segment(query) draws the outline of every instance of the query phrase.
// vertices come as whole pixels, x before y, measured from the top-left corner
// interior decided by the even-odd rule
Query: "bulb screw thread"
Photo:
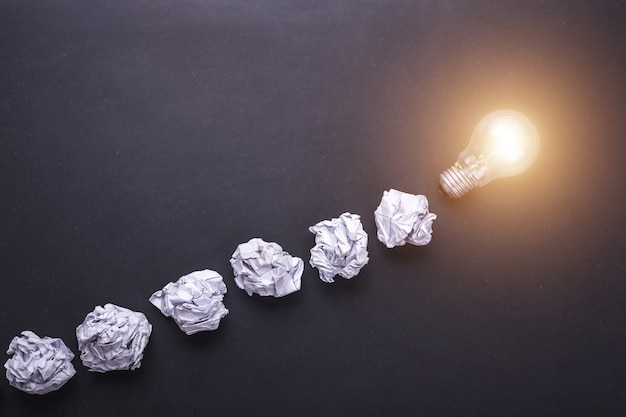
[[[439,188],[442,193],[453,198],[459,198],[479,185],[475,178],[468,173],[458,164],[454,164],[440,175]]]

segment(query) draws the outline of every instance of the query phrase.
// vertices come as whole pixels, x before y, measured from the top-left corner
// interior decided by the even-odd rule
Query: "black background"
[[[626,120],[626,6],[624,2],[558,1],[252,1],[201,0],[53,1],[0,0],[0,343],[5,347],[22,329],[61,338],[77,353],[74,329],[95,306],[110,302],[145,313],[154,327],[140,370],[105,374],[89,373],[76,357],[77,375],[59,391],[39,398],[0,383],[0,415],[95,416],[125,415],[298,416],[626,416],[626,330],[624,240]],[[307,261],[314,239],[307,226],[347,211],[360,214],[369,237],[370,262],[356,278],[325,285],[307,262],[301,291],[281,299],[250,297],[235,286],[228,260],[238,244],[258,236]],[[519,177],[499,180],[455,202],[440,196],[437,187],[439,173],[453,163],[482,116],[501,107],[522,111],[535,123],[542,137],[541,155],[531,169]],[[224,301],[230,313],[215,332],[187,336],[147,301],[151,293],[186,273],[207,268],[221,272],[229,289]],[[430,246],[387,249],[377,240],[373,212],[386,188],[426,195],[437,217]]]

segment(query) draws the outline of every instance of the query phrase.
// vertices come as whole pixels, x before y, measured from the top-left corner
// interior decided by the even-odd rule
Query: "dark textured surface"
[[[621,416],[626,415],[626,290],[624,252],[626,101],[626,8],[623,2],[281,1],[0,1],[0,344],[6,346],[22,329],[62,338],[76,352],[75,327],[95,305],[111,302],[146,313],[154,329],[140,370],[101,375],[88,373],[76,358],[77,376],[58,392],[35,398],[0,383],[0,416],[170,416],[174,415],[253,416]],[[307,260],[314,239],[306,227],[346,211],[360,213],[370,238],[370,264],[353,280],[324,285],[310,266],[304,271],[302,291],[280,300],[249,297],[235,286],[228,261],[237,244],[256,236],[279,243],[288,251]],[[438,174],[455,160],[481,116],[500,108],[516,108],[534,121],[544,140],[538,162],[523,176],[494,182],[459,201],[445,200],[437,191]],[[147,301],[151,293],[188,272],[205,267],[222,273],[229,290],[224,302],[231,311],[215,333],[186,336]],[[376,240],[373,211],[386,188],[425,194],[438,217],[430,246],[387,249]]]

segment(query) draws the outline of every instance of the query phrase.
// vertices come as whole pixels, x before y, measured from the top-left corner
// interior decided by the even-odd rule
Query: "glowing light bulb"
[[[456,163],[441,174],[440,179],[440,189],[447,195],[454,198],[460,198],[475,187],[481,187],[495,179],[517,175],[525,171],[536,159],[539,149],[540,142],[538,132],[526,116],[516,111],[510,110],[498,110],[487,115],[477,125],[466,149],[462,151]]]

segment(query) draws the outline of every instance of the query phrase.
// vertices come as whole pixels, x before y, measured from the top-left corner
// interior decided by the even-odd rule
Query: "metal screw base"
[[[453,198],[459,198],[480,184],[460,166],[455,164],[443,172],[440,176],[439,187],[442,192],[446,195]]]

